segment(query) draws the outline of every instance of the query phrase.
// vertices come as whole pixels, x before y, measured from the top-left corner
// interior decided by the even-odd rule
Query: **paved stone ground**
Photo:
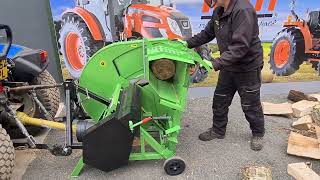
[[[211,97],[209,98],[201,98],[189,99],[184,119],[177,149],[177,155],[183,158],[186,162],[187,166],[186,170],[182,175],[175,177],[170,177],[165,174],[162,168],[163,161],[154,161],[132,162],[126,167],[107,173],[88,167],[86,167],[81,175],[78,179],[137,179],[141,180],[158,179],[177,179],[181,180],[190,179],[204,180],[208,179],[221,180],[241,179],[241,171],[245,166],[252,165],[264,165],[272,168],[273,176],[274,180],[282,180],[291,179],[287,174],[287,164],[306,161],[312,161],[315,172],[320,172],[320,162],[307,159],[286,155],[287,141],[289,132],[284,129],[290,127],[292,120],[279,117],[266,117],[266,125],[265,148],[259,152],[251,151],[249,145],[251,136],[248,124],[245,119],[240,106],[239,97],[235,98],[229,114],[229,122],[226,139],[222,140],[218,140],[209,142],[202,142],[198,140],[198,134],[210,127],[212,115],[211,108]],[[70,174],[81,155],[81,151],[76,151],[71,157],[53,157],[49,152],[41,151],[33,162],[29,166],[23,178],[33,180],[52,179],[57,180],[64,179],[68,179]],[[63,134],[56,131],[51,131],[47,137],[45,142],[54,144],[64,141]],[[264,96],[263,99],[270,102],[282,102],[286,101],[286,95],[280,95]]]

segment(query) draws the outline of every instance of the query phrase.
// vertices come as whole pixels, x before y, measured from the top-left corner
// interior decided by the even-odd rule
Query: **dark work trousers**
[[[213,131],[218,134],[225,135],[228,121],[228,112],[234,96],[237,91],[241,98],[241,103],[242,109],[248,122],[249,122],[252,133],[255,136],[263,137],[265,132],[264,123],[264,116],[260,99],[261,77],[261,70],[253,70],[255,71],[237,73],[239,72],[220,71],[217,86],[214,94],[212,107],[213,111]]]

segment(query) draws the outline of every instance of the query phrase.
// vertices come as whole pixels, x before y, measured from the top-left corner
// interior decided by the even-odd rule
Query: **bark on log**
[[[314,97],[309,96],[302,92],[294,90],[290,90],[289,94],[288,95],[288,99],[294,102],[298,102],[303,100],[312,101],[318,101],[318,99]]]

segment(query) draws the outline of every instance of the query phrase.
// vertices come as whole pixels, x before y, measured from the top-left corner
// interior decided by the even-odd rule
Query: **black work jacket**
[[[223,70],[235,72],[245,72],[255,70],[263,67],[263,50],[259,36],[258,18],[255,9],[248,0],[230,0],[230,4],[225,12],[223,7],[219,7],[215,9],[211,19],[205,28],[198,34],[187,40],[188,47],[191,48],[197,47],[212,41],[215,37],[221,54],[220,58],[215,59],[214,64],[215,70]]]

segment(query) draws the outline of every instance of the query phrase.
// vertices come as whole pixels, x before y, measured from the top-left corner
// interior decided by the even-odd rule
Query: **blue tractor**
[[[41,129],[37,127],[25,126],[20,122],[16,115],[16,111],[20,111],[25,113],[32,117],[44,117],[53,120],[58,108],[60,100],[60,91],[56,88],[38,88],[41,87],[56,84],[55,80],[46,69],[49,62],[47,56],[47,52],[43,50],[35,50],[18,45],[12,44],[12,33],[10,27],[0,24],[0,142],[0,162],[6,162],[0,164],[0,179],[10,179],[14,165],[14,152],[13,139],[24,138],[31,146],[35,143],[31,132],[38,133]]]

